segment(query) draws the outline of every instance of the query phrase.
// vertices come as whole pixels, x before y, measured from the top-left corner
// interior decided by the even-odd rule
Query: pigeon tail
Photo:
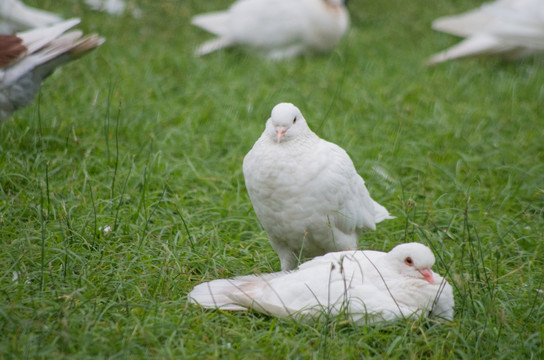
[[[105,42],[105,38],[101,37],[96,34],[91,34],[86,37],[81,39],[68,51],[71,56],[71,60],[73,60],[82,57],[90,51],[101,45]]]
[[[13,66],[13,71],[6,73],[4,83],[13,83],[25,74],[32,71],[34,78],[39,79],[40,82],[52,73],[54,69],[64,64],[80,57],[102,44],[106,40],[96,35],[91,35],[82,39],[78,39],[83,35],[81,31],[77,30],[66,33],[51,41],[39,51],[22,60],[17,64]]]
[[[46,28],[39,28],[16,34],[18,37],[22,39],[23,44],[27,47],[29,55],[33,53],[40,49],[58,37],[66,31],[80,23],[80,18],[73,18],[54,25]]]
[[[216,51],[230,46],[234,44],[231,41],[224,38],[217,38],[206,42],[201,45],[196,49],[195,54],[198,56],[203,56]]]
[[[42,62],[43,65],[37,66],[34,71],[34,77],[44,79],[48,76],[58,67],[66,63],[70,62],[83,56],[102,44],[106,40],[95,34],[90,35],[82,39],[78,39],[82,36],[82,31],[72,31],[51,42],[48,46],[48,51],[44,55]]]
[[[439,53],[432,55],[427,62],[428,65],[433,65],[450,60],[473,56],[484,55],[507,52],[508,51],[514,52],[519,48],[506,45],[497,40],[495,37],[487,35],[479,35],[477,36],[470,37],[451,47]]]
[[[193,17],[191,22],[192,24],[218,36],[222,36],[228,33],[229,29],[228,26],[229,16],[227,12],[214,12],[212,13],[202,14]]]
[[[474,34],[480,32],[482,28],[490,22],[490,19],[484,16],[480,13],[480,9],[477,9],[464,14],[441,17],[432,22],[431,27],[434,30],[443,32],[462,37],[466,37]]]
[[[246,308],[236,304],[229,295],[240,291],[240,287],[245,283],[245,281],[233,279],[219,279],[197,285],[189,294],[188,297],[190,302],[208,308],[227,310],[246,310]]]
[[[390,215],[388,211],[385,207],[373,200],[374,208],[375,216],[374,214],[375,219],[375,223],[378,223],[388,219],[394,219],[395,217]]]

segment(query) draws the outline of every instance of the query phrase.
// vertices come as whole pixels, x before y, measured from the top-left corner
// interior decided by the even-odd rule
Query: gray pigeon
[[[102,44],[105,40],[95,34],[82,38],[82,31],[76,30],[65,33],[66,31],[79,23],[80,19],[72,19],[44,28],[38,28],[14,35],[0,35],[0,121],[8,118],[13,112],[30,104],[41,87],[42,81],[52,73],[55,68],[80,57]]]

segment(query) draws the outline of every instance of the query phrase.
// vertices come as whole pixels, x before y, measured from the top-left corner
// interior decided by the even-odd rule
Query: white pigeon
[[[347,251],[330,253],[307,262],[294,271],[215,280],[197,285],[189,294],[190,302],[209,308],[216,308],[226,310],[242,310],[251,309],[275,316],[309,320],[328,315],[333,318],[343,314],[356,324],[365,324],[379,321],[428,315],[449,320],[453,318],[454,299],[452,289],[444,278],[430,270],[436,259],[429,248],[419,243],[405,243],[397,246],[388,253],[376,251]]]
[[[92,9],[96,11],[104,11],[112,15],[121,15],[124,13],[126,6],[125,0],[85,0],[85,3]]]
[[[94,34],[81,39],[82,32],[77,30],[65,32],[79,23],[81,19],[72,19],[44,28],[39,28],[12,35],[0,35],[0,121],[9,117],[14,111],[30,104],[40,88],[43,80],[53,72],[56,67],[82,56],[102,44],[104,39]]]
[[[220,49],[237,45],[250,47],[256,50],[266,57],[272,59],[282,59],[310,52],[326,52],[331,50],[339,43],[349,26],[349,15],[345,6],[346,0],[238,0],[226,11],[202,14],[193,17],[192,24],[216,35],[217,38],[204,43],[196,51],[197,56],[204,55]]]
[[[431,65],[450,60],[460,58],[485,55],[500,55],[508,59],[514,59],[529,55],[536,51],[544,51],[544,0],[498,0],[484,4],[480,8],[458,15],[443,17],[436,20],[431,24],[433,29],[466,38],[464,40],[446,50],[431,56],[427,62]]]
[[[266,129],[243,160],[243,171],[247,190],[257,216],[267,233],[272,246],[279,256],[282,270],[294,269],[297,265],[299,257],[310,258],[333,251],[356,249],[359,236],[364,228],[375,230],[375,224],[391,217],[386,209],[371,198],[363,180],[356,171],[348,154],[339,146],[321,139],[310,129],[298,108],[288,103],[281,103],[272,108],[271,117],[266,121]]]
[[[12,34],[16,32],[39,27],[43,27],[57,23],[63,20],[60,16],[46,11],[33,8],[26,5],[21,0],[0,0],[0,34]]]

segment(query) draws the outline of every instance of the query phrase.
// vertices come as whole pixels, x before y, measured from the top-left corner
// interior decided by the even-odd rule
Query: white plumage
[[[307,262],[294,271],[215,280],[197,285],[189,294],[190,301],[207,308],[216,308],[226,310],[240,310],[251,309],[275,316],[308,319],[314,319],[325,314],[333,318],[344,313],[355,324],[364,324],[378,321],[426,315],[452,320],[454,300],[451,286],[442,277],[430,270],[436,259],[428,247],[418,243],[400,244],[388,253],[373,251],[347,251],[330,253]]]
[[[21,0],[0,0],[0,34],[12,34],[16,32],[34,28],[43,27],[60,22],[63,19],[58,15],[42,10],[33,8],[26,5]]]
[[[525,56],[537,51],[544,51],[544,0],[498,0],[485,4],[477,9],[458,15],[443,17],[433,21],[432,29],[467,38],[458,44],[430,57],[429,64],[434,64],[454,59],[482,55],[500,55],[506,58],[513,59]]]
[[[14,111],[30,104],[40,88],[43,80],[53,72],[56,67],[75,59],[79,58],[103,43],[104,39],[94,34],[81,39],[82,32],[77,30],[65,32],[79,23],[80,19],[72,19],[48,27],[35,29],[13,35],[0,35],[0,120],[6,120]]]
[[[363,180],[356,171],[348,154],[339,146],[321,139],[311,131],[298,108],[291,104],[282,103],[275,106],[268,121],[264,132],[244,159],[243,168],[246,186],[256,214],[268,235],[270,242],[280,258],[282,270],[289,270],[297,267],[299,257],[310,258],[330,252],[357,248],[358,238],[364,228],[375,229],[375,224],[391,217],[386,209],[371,198]]]
[[[201,45],[196,51],[196,55],[204,55],[223,48],[238,45],[250,47],[260,52],[266,57],[273,59],[278,59],[290,57],[309,52],[326,52],[332,50],[340,41],[348,28],[349,22],[349,15],[345,5],[345,0],[237,0],[228,10],[198,15],[192,18],[192,24],[212,33],[218,37]]]

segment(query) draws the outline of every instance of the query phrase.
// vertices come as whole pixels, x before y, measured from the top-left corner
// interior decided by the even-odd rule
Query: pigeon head
[[[391,261],[395,269],[401,274],[408,277],[423,279],[434,285],[433,273],[431,268],[435,261],[435,257],[429,248],[422,244],[414,242],[410,243],[401,244],[392,249],[387,255]]]
[[[277,143],[284,142],[291,140],[309,129],[306,122],[299,109],[291,103],[280,103],[273,108],[271,115],[266,124],[266,131]]]

